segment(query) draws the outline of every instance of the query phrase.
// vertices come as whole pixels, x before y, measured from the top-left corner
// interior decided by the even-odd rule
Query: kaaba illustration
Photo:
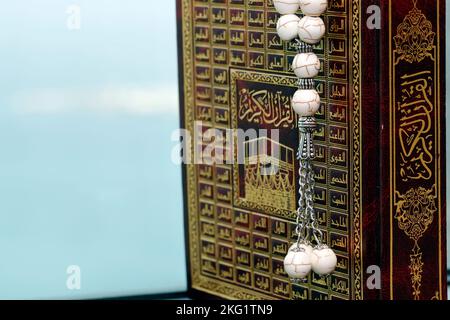
[[[256,205],[278,208],[288,211],[294,212],[296,210],[295,197],[295,185],[294,178],[295,164],[294,166],[295,153],[293,149],[282,145],[275,141],[264,137],[245,142],[245,151],[244,178],[245,194],[243,198],[245,202],[250,202]]]

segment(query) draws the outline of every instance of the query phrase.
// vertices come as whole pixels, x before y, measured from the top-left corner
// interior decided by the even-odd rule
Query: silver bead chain
[[[315,184],[314,171],[312,163],[312,159],[305,159],[299,158],[300,165],[299,174],[300,172],[298,195],[299,193],[299,198],[297,211],[296,228],[297,242],[298,246],[303,243],[309,244],[313,239],[318,247],[322,247],[323,238],[323,234],[319,227],[314,207],[314,192]]]
[[[296,211],[296,223],[295,234],[297,241],[289,249],[284,261],[285,270],[294,283],[309,282],[307,278],[311,271],[318,275],[323,276],[329,275],[335,270],[337,259],[335,253],[324,243],[324,235],[319,226],[319,222],[315,206],[315,173],[313,163],[315,152],[313,137],[317,127],[317,122],[314,114],[319,108],[320,97],[316,89],[316,84],[313,78],[319,74],[320,64],[318,57],[314,54],[313,45],[317,44],[325,34],[326,28],[325,23],[319,16],[326,11],[328,4],[326,0],[310,1],[303,0],[293,1],[273,0],[275,8],[281,15],[280,19],[277,23],[277,32],[281,39],[287,41],[292,41],[289,47],[296,50],[297,54],[292,63],[294,73],[299,77],[296,82],[298,89],[292,98],[292,107],[298,116],[299,143],[297,158],[299,165],[298,196],[298,207]],[[299,8],[303,11],[303,17],[296,19],[290,15],[296,14]]]
[[[306,183],[306,209],[309,214],[309,232],[310,230],[309,238],[314,238],[317,246],[320,247],[322,246],[323,237],[323,233],[319,228],[318,222],[315,211],[314,204],[314,194],[315,184],[314,171],[313,166],[311,161],[307,161],[306,166],[307,164],[307,169],[308,173]]]
[[[297,157],[299,161],[299,189],[298,191],[299,197],[297,213],[297,223],[296,232],[298,250],[301,243],[309,244],[313,239],[317,246],[322,248],[323,234],[319,227],[314,207],[314,191],[315,185],[314,170],[312,162],[315,157],[315,152],[313,140],[314,132],[316,128],[316,121],[314,117],[303,117],[299,119],[298,125],[300,137],[298,152]],[[300,89],[310,89],[314,88],[314,79],[300,79],[298,83]],[[297,40],[295,45],[299,53],[312,50],[311,46],[307,45],[302,42]]]
[[[305,235],[307,234],[308,224],[308,218],[306,210],[306,193],[304,188],[299,188],[299,198],[297,212],[297,225],[296,229],[297,241],[297,248],[299,249],[301,244],[307,243]],[[305,186],[307,182],[306,183],[307,177],[307,173],[306,168],[301,166],[299,170],[299,186]]]

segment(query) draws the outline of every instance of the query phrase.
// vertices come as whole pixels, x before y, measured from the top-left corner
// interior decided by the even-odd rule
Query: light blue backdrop
[[[186,278],[182,212],[181,169],[171,162],[171,134],[178,126],[176,27],[175,1],[135,0],[15,0],[1,1],[0,17],[0,298],[84,298],[157,293],[186,290]],[[81,290],[68,290],[66,269],[72,264],[81,268]]]

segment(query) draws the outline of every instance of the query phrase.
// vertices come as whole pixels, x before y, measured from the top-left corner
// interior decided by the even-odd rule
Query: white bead
[[[302,90],[298,89],[295,93],[292,99],[292,106],[294,110],[300,117],[304,117],[313,116],[319,110],[321,101],[318,92],[315,90]]]
[[[337,258],[333,250],[327,247],[320,248],[314,249],[311,255],[311,259],[312,269],[316,274],[321,275],[326,275],[330,274],[335,270],[337,263]]]
[[[278,13],[283,14],[293,14],[297,12],[300,6],[300,4],[299,0],[273,0],[273,2],[274,6]]]
[[[303,14],[309,16],[319,16],[324,13],[327,9],[328,4],[326,0],[300,0],[300,2],[299,3]]]
[[[310,255],[306,251],[302,251],[290,250],[284,260],[284,267],[286,272],[290,278],[295,279],[303,279],[308,276],[312,268]]]
[[[319,42],[323,37],[325,33],[325,25],[322,19],[319,17],[304,16],[298,24],[298,34],[301,40],[309,44],[315,44]]]
[[[298,248],[302,249],[310,256],[314,249],[311,245],[302,243],[299,244],[295,243],[289,248],[289,251],[296,251],[297,247]]]
[[[312,53],[301,53],[296,55],[294,59],[292,64],[292,68],[297,77],[302,78],[312,78],[317,76],[320,70],[321,64],[319,59],[316,54]]]
[[[280,17],[277,23],[277,32],[279,36],[282,40],[289,41],[295,39],[298,35],[298,24],[300,20],[300,19],[297,15],[293,14],[288,14]]]

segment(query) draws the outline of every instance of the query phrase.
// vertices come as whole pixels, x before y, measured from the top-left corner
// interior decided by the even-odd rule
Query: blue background
[[[159,293],[186,290],[186,277],[183,226],[181,168],[171,162],[172,147],[177,144],[171,140],[172,133],[178,126],[176,26],[175,1],[123,0],[16,0],[1,2],[0,23],[0,298],[80,298]],[[81,290],[68,290],[66,270],[71,264],[81,267]],[[81,10],[81,30],[67,29],[69,15],[66,11],[70,4],[77,4]]]
[[[177,65],[175,1],[137,0],[2,0],[0,8],[0,299],[21,298],[85,298],[160,293],[186,290],[186,282],[181,185],[181,169],[171,161],[173,131],[178,128]],[[73,264],[81,268],[81,290],[69,290],[66,285],[67,277],[66,269]],[[81,30],[71,30],[67,28],[68,8],[73,3],[81,8]]]

